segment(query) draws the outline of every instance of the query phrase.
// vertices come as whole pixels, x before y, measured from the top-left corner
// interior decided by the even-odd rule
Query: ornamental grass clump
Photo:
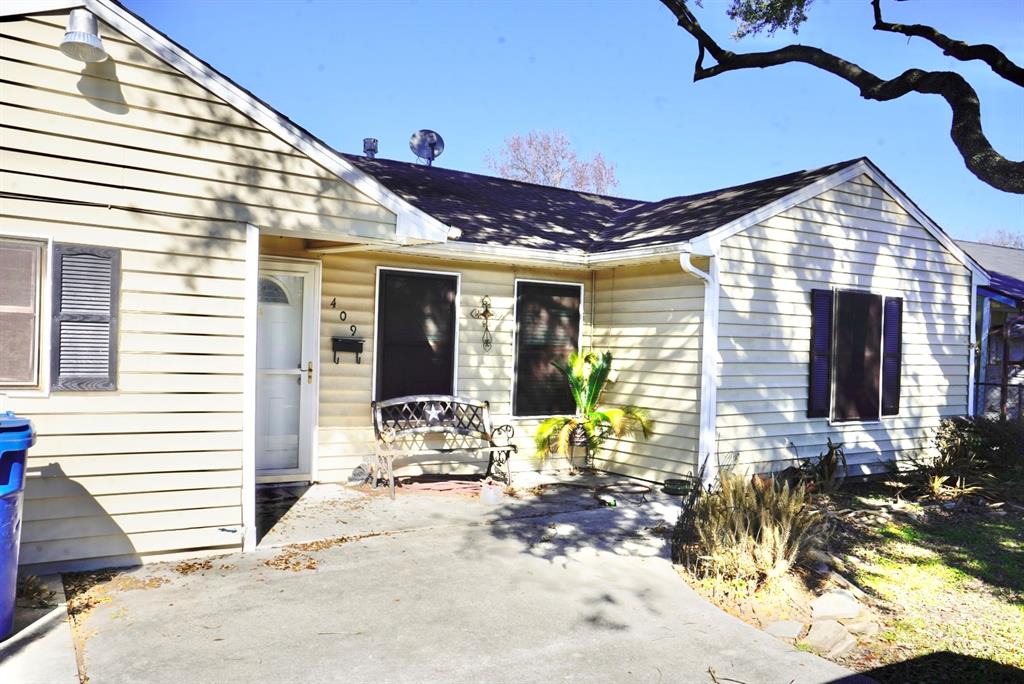
[[[792,487],[769,480],[722,473],[719,490],[702,496],[696,501],[689,544],[677,548],[678,559],[695,575],[742,583],[755,590],[770,585],[787,574],[794,565],[804,561],[809,550],[821,545],[824,528],[819,514],[809,506],[810,497],[803,483]]]

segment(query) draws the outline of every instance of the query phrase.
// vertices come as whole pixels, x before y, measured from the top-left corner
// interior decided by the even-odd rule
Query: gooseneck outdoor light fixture
[[[87,63],[101,62],[106,59],[107,55],[98,32],[98,21],[95,15],[85,9],[73,9],[70,14],[66,31],[59,47],[62,53],[75,60]]]

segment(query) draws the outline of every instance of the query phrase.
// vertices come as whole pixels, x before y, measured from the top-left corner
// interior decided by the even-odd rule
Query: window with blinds
[[[41,288],[43,243],[9,238],[0,238],[0,324],[0,387],[35,387],[39,382],[40,292]]]
[[[582,298],[582,286],[526,281],[516,281],[516,322],[514,416],[541,416],[573,414],[576,408],[564,375],[552,365],[553,361],[564,363],[571,352],[578,351],[580,328],[580,310]]]
[[[120,253],[117,249],[57,243],[54,247],[54,260],[51,365],[51,389],[65,391],[116,390],[118,308],[120,276]]]
[[[383,400],[404,396],[430,394],[454,395],[457,276],[408,271],[380,270],[378,286],[376,385],[376,400]]]

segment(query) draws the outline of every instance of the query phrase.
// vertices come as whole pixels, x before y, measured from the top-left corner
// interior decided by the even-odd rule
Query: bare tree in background
[[[505,139],[505,146],[496,157],[488,154],[485,160],[490,170],[502,178],[602,194],[614,189],[618,184],[615,173],[615,165],[606,161],[599,152],[589,161],[580,160],[567,136],[562,131],[532,131],[524,135],[517,134]]]
[[[679,26],[696,40],[698,51],[693,73],[694,81],[712,78],[731,71],[766,68],[791,63],[802,63],[832,74],[857,88],[862,98],[883,102],[897,99],[912,93],[936,95],[945,100],[953,114],[950,135],[967,168],[984,183],[1008,193],[1024,194],[1024,161],[1009,159],[995,149],[983,131],[980,99],[977,92],[964,76],[954,71],[928,71],[913,67],[892,78],[883,78],[854,63],[813,46],[794,44],[770,51],[736,52],[726,49],[702,27],[687,0],[660,0],[674,15]],[[896,34],[907,39],[917,38],[932,44],[946,56],[962,62],[980,62],[1010,85],[1024,88],[1024,68],[1011,60],[1000,50],[989,44],[969,44],[951,37],[928,25],[892,23],[883,18],[881,0],[865,0],[865,25],[877,31]],[[737,22],[736,38],[789,28],[796,34],[814,0],[732,0],[726,9],[728,16]],[[985,12],[984,4],[962,2],[963,12],[978,15]],[[706,57],[710,57],[714,64],[705,64]],[[693,0],[700,7],[704,0]]]
[[[978,239],[981,242],[999,246],[1015,248],[1024,250],[1024,233],[1011,231],[1003,229],[1001,229],[985,233]]]

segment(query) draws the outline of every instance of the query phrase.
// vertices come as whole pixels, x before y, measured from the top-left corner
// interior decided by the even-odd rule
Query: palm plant
[[[608,351],[585,350],[579,353],[573,352],[565,364],[552,363],[566,378],[577,409],[577,414],[572,416],[558,416],[546,419],[538,427],[535,436],[536,456],[543,460],[552,451],[565,458],[570,458],[572,446],[585,446],[588,465],[591,457],[609,437],[636,436],[647,440],[652,434],[653,423],[646,411],[635,406],[607,407],[599,405],[611,370],[612,354]]]

